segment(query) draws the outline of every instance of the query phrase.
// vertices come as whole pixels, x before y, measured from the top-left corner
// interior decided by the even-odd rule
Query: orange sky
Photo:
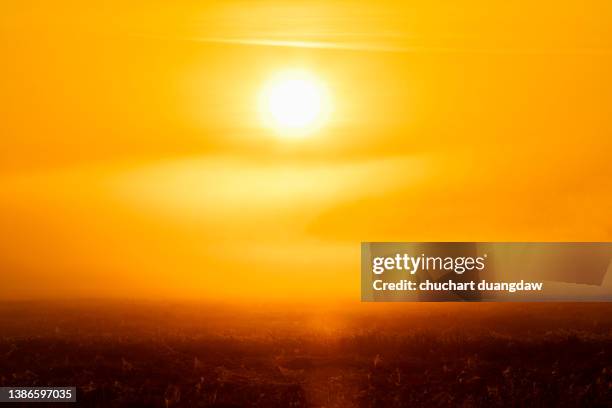
[[[609,1],[527,2],[494,5],[484,1],[423,2],[401,5],[386,1],[358,2],[245,1],[207,2],[116,1],[97,6],[66,2],[8,1],[0,18],[0,90],[0,261],[2,298],[96,296],[234,298],[241,297],[358,298],[360,241],[490,240],[612,240],[612,196],[610,154],[612,146],[612,6]],[[299,140],[283,139],[262,124],[257,112],[257,93],[269,77],[288,68],[307,69],[326,83],[335,107],[327,125],[315,133]]]

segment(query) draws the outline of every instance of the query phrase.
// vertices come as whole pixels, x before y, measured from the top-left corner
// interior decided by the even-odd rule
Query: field
[[[360,304],[325,306],[301,305],[254,305],[244,306],[189,303],[79,301],[75,302],[8,302],[0,304],[0,386],[26,386],[77,385],[78,406],[89,407],[326,407],[569,406],[605,407],[612,401],[612,304]]]

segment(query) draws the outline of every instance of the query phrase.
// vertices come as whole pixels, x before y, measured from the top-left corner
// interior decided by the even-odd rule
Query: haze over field
[[[457,3],[441,2],[249,1],[200,2],[114,1],[101,5],[9,0],[0,18],[1,86],[0,115],[0,259],[2,299],[86,297],[181,297],[215,299],[358,299],[360,241],[612,241],[611,143],[612,69],[612,7],[608,1],[490,3],[476,0]],[[283,99],[288,93],[309,104]],[[283,74],[297,71],[301,74],[286,81]]]
[[[219,306],[194,303],[124,302],[20,302],[0,303],[0,353],[4,356],[0,372],[0,386],[76,385],[78,406],[89,407],[271,407],[436,407],[459,406],[486,407],[521,406],[606,406],[612,384],[610,367],[612,314],[608,304],[473,304],[360,304],[339,308],[311,307]]]

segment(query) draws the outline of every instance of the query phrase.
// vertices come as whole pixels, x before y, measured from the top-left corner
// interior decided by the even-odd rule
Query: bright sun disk
[[[276,130],[281,136],[300,136],[309,134],[318,129],[324,124],[330,112],[329,98],[326,87],[320,80],[307,72],[299,71],[289,71],[277,75],[266,83],[261,93],[260,108],[265,125]]]

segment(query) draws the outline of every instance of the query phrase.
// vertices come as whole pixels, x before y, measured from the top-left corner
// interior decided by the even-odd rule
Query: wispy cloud
[[[140,37],[182,41],[188,41],[215,44],[223,44],[245,46],[278,47],[317,49],[325,50],[327,49],[353,51],[395,53],[422,53],[445,54],[455,53],[460,54],[572,54],[606,55],[612,54],[612,48],[608,47],[499,47],[441,46],[411,45],[403,44],[409,39],[400,39],[396,38],[392,41],[367,42],[358,40],[352,41],[349,34],[341,41],[263,37],[172,37],[141,34]]]

